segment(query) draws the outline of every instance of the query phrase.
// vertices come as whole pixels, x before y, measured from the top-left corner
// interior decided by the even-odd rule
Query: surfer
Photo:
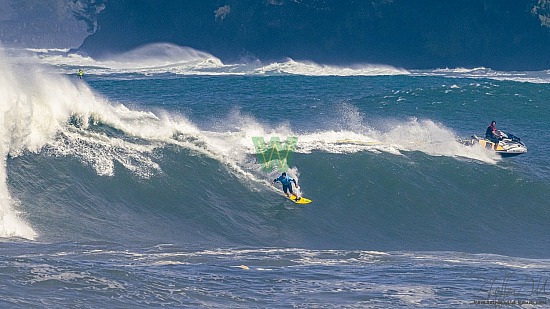
[[[82,69],[79,69],[78,72],[78,78],[81,79],[82,79],[83,75],[83,73]]]
[[[496,144],[498,144],[501,139],[502,141],[502,138],[500,133],[501,132],[496,129],[496,121],[493,120],[490,125],[487,128],[485,137]]]
[[[297,189],[299,187],[298,186],[295,180],[287,175],[284,171],[278,178],[274,179],[272,183],[273,185],[277,182],[281,182],[283,186],[283,190],[286,195],[290,198],[290,194],[293,194],[292,183],[293,181]],[[296,195],[296,201],[300,199],[301,198]]]

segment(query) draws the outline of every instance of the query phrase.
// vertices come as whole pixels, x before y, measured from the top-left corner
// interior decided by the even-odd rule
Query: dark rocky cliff
[[[71,48],[78,47],[87,35],[85,24],[75,19],[72,11],[77,7],[76,2],[81,0],[0,0],[0,45],[4,47],[60,48]]]
[[[550,30],[547,25],[548,7],[546,0],[532,1],[500,0],[376,0],[372,1],[352,0],[208,0],[200,1],[119,0],[107,2],[105,8],[97,17],[97,30],[83,42],[80,51],[96,57],[128,50],[148,43],[169,42],[209,52],[227,62],[257,59],[268,61],[289,58],[334,64],[379,63],[408,68],[471,67],[483,66],[501,70],[535,70],[550,69]]]

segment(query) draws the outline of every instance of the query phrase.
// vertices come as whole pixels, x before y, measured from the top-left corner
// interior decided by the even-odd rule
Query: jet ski
[[[527,148],[523,142],[521,142],[520,138],[512,134],[499,131],[502,139],[498,143],[494,143],[494,142],[486,138],[481,138],[475,135],[474,135],[469,139],[460,141],[463,145],[470,146],[479,145],[489,150],[494,151],[503,157],[510,157],[519,155],[527,152]]]

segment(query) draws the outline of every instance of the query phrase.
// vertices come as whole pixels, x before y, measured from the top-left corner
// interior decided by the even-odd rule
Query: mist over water
[[[36,55],[38,61],[47,64],[53,64],[64,68],[63,72],[66,73],[77,67],[85,67],[88,73],[98,75],[124,73],[136,73],[145,75],[171,73],[181,75],[295,75],[330,76],[367,76],[408,74],[408,71],[385,65],[360,64],[346,67],[342,66],[317,64],[313,62],[303,62],[295,61],[290,58],[280,62],[263,63],[256,59],[249,59],[245,62],[239,63],[224,64],[221,60],[206,52],[183,46],[166,43],[155,43],[142,46],[133,50],[122,53],[106,55],[99,60],[77,54],[70,54],[62,53],[51,50],[41,50]]]

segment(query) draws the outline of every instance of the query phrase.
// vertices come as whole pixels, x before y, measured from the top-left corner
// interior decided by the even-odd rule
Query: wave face
[[[165,42],[206,51],[228,63],[256,60],[272,62],[287,58],[326,64],[375,63],[410,69],[424,69],[466,67],[488,67],[499,70],[544,70],[550,68],[550,61],[542,51],[550,48],[549,13],[545,1],[462,1],[458,0],[442,2],[436,0],[413,2],[400,0],[390,1],[323,1],[311,0],[297,1],[285,0],[269,1],[243,0],[190,2],[168,1],[161,6],[155,1],[141,0],[137,3],[124,1],[107,2],[102,10],[90,9],[90,12],[101,12],[88,17],[97,31],[86,39],[80,48],[80,52],[98,58],[131,50],[148,44]],[[79,1],[93,7],[99,5],[97,1]]]
[[[286,247],[320,249],[433,250],[492,253],[530,257],[548,257],[544,244],[548,233],[550,181],[547,135],[542,129],[549,116],[547,84],[478,78],[436,75],[358,76],[249,75],[239,76],[136,75],[132,73],[86,74],[84,82],[70,75],[43,73],[44,67],[35,64],[34,75],[26,74],[33,64],[15,65],[4,58],[2,74],[2,155],[3,159],[1,236],[37,239],[46,242],[105,242],[149,246],[164,243],[201,248],[227,246]],[[298,141],[288,172],[301,184],[301,193],[315,202],[304,207],[288,202],[270,182],[280,171],[264,172],[256,154],[252,137],[280,137],[282,141],[293,135]],[[500,128],[522,136],[530,152],[514,159],[503,159],[484,149],[466,147],[456,141],[459,137],[482,132],[491,119],[497,119]]]

